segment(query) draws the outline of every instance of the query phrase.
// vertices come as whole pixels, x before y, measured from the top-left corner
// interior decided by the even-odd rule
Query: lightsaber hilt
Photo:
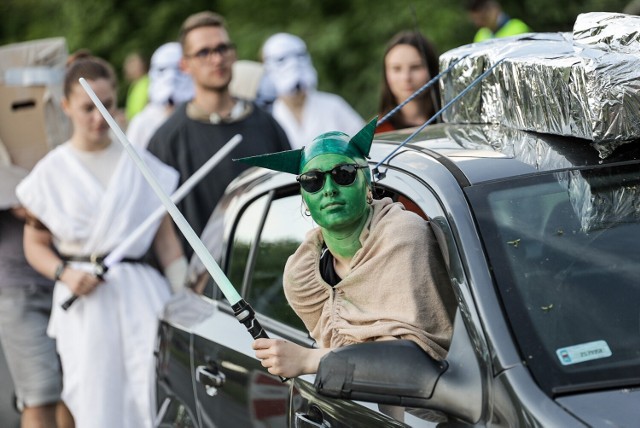
[[[251,306],[243,299],[242,299],[235,304],[231,306],[238,321],[243,324],[254,339],[263,338],[270,338],[259,322],[255,317],[255,312]]]
[[[243,299],[242,299],[235,304],[231,306],[235,316],[239,322],[243,324],[254,339],[265,338],[270,338],[255,316],[255,312],[251,306]],[[279,375],[281,382],[285,382],[289,379]]]
[[[65,301],[61,306],[64,311],[68,310],[71,305],[79,298],[79,295],[73,294],[70,298]]]

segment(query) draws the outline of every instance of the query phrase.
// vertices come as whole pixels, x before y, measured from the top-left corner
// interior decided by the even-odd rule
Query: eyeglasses
[[[223,57],[227,55],[231,51],[235,49],[235,45],[230,42],[228,43],[222,43],[214,47],[206,47],[201,49],[194,54],[190,55],[185,55],[185,57],[190,58],[196,58],[200,61],[204,62],[210,58],[215,54]]]
[[[335,183],[341,186],[348,186],[354,183],[356,179],[358,169],[369,168],[366,166],[355,164],[341,164],[343,165],[338,165],[328,171],[312,170],[304,173],[297,176],[296,179],[304,190],[309,193],[315,193],[321,190],[324,186],[325,180],[324,181],[325,175],[330,174]]]

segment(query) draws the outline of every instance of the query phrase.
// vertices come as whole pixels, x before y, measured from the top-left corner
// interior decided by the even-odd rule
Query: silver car
[[[375,197],[390,197],[427,219],[437,236],[450,276],[450,288],[456,299],[453,339],[446,362],[435,362],[408,341],[366,343],[344,347],[325,356],[317,374],[283,382],[263,369],[250,347],[252,340],[204,269],[194,264],[203,294],[184,293],[169,303],[159,331],[157,363],[158,426],[212,427],[444,427],[481,426],[504,427],[634,427],[640,422],[640,171],[640,145],[624,144],[603,160],[587,141],[509,130],[494,126],[444,124],[430,126],[378,168]],[[303,216],[298,186],[293,175],[254,169],[233,182],[212,217],[202,238],[240,294],[252,305],[269,335],[314,347],[307,331],[288,305],[281,288],[284,263],[313,225]],[[409,131],[384,134],[374,141],[371,156],[372,167],[409,135]]]

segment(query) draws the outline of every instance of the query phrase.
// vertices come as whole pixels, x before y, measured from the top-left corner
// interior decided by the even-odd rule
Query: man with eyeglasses
[[[179,33],[179,41],[182,47],[181,69],[193,78],[195,94],[192,100],[176,108],[175,112],[158,130],[150,140],[148,149],[161,160],[179,171],[183,183],[229,140],[236,134],[242,134],[244,140],[206,177],[184,199],[178,206],[197,234],[201,233],[216,205],[230,182],[248,167],[234,162],[233,158],[245,157],[291,149],[285,133],[270,114],[258,108],[251,102],[233,97],[229,90],[233,64],[236,60],[236,49],[229,37],[223,17],[209,10],[189,16],[184,22]],[[188,255],[192,254],[191,248],[183,237],[184,252]]]

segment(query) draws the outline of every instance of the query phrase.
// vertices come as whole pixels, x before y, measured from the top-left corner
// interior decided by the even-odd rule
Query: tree
[[[365,119],[375,115],[382,70],[381,57],[386,41],[399,30],[417,28],[434,41],[441,53],[471,41],[475,30],[467,17],[464,1],[433,0],[429,1],[403,0],[374,1],[366,0],[262,0],[135,0],[3,0],[0,4],[0,45],[16,42],[56,36],[66,36],[70,51],[86,48],[110,61],[120,73],[124,57],[134,49],[149,57],[160,44],[176,39],[181,22],[192,13],[206,9],[218,11],[227,19],[231,35],[237,45],[240,58],[258,60],[261,43],[271,34],[284,31],[298,35],[306,41],[319,77],[319,89],[341,94]],[[566,0],[559,6],[557,0],[500,0],[504,10],[513,16],[523,19],[536,31],[570,31],[577,15],[589,11],[622,11],[627,0]]]

